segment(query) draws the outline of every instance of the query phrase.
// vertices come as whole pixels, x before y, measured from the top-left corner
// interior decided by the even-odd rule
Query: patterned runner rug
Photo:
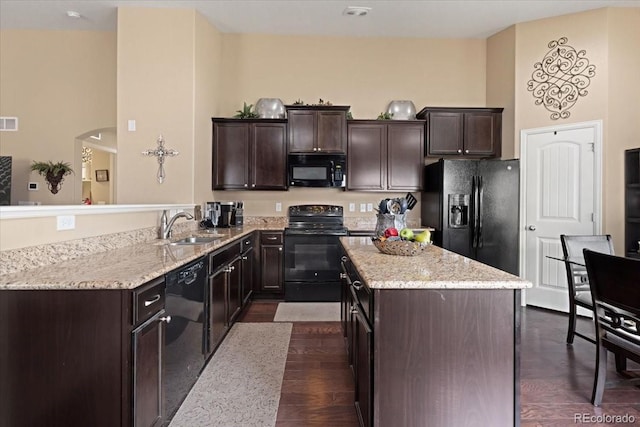
[[[292,327],[292,323],[236,323],[233,327],[203,371],[200,377],[170,423],[170,427],[237,427],[271,427],[275,426],[277,413]]]
[[[283,302],[279,304],[274,318],[274,322],[313,321],[340,321],[340,303],[336,302]]]

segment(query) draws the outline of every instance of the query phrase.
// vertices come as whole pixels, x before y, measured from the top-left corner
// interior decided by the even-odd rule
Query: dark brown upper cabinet
[[[473,158],[484,158],[501,157],[501,130],[502,108],[460,108],[426,107],[417,114],[418,118],[427,120],[427,129],[426,148],[427,156],[439,157],[446,156],[463,156]]]
[[[374,191],[389,191],[420,190],[422,186],[422,173],[424,165],[424,146],[425,122],[421,120],[409,121],[352,120],[348,121],[348,147],[347,190]]]
[[[288,124],[288,148],[290,153],[338,152],[346,153],[347,127],[346,115],[351,106],[330,106],[286,105]]]
[[[286,149],[287,121],[278,119],[253,119],[247,120],[235,119],[213,118],[212,185],[213,190],[287,190]]]

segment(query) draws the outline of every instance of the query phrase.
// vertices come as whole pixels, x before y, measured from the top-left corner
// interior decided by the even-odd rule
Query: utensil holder
[[[376,235],[381,236],[387,228],[394,227],[399,231],[404,228],[406,228],[406,213],[401,214],[377,214],[377,221],[375,231]]]

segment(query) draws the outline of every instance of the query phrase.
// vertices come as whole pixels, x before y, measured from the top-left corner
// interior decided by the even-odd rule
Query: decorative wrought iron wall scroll
[[[549,116],[552,120],[565,119],[570,116],[569,109],[573,107],[579,98],[588,95],[587,88],[595,74],[595,65],[589,63],[585,50],[576,51],[572,46],[566,44],[568,40],[566,36],[556,40],[552,40],[547,44],[550,49],[541,61],[534,64],[534,69],[531,80],[528,81],[527,87],[528,91],[532,92],[535,99],[535,105],[542,105],[553,114]]]

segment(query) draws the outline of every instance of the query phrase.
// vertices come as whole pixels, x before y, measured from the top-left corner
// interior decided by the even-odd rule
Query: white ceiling
[[[613,0],[503,0],[499,1],[489,0],[374,0],[198,0],[157,0],[0,0],[0,29],[116,30],[116,8],[130,6],[143,7],[192,8],[203,14],[219,31],[227,33],[253,33],[295,35],[313,35],[383,37],[461,38],[485,38],[517,23],[605,7],[640,7],[640,0],[617,1]],[[342,12],[348,6],[364,6],[372,9],[367,17],[344,16]],[[65,12],[69,10],[77,11],[83,16],[79,19],[68,18]]]

